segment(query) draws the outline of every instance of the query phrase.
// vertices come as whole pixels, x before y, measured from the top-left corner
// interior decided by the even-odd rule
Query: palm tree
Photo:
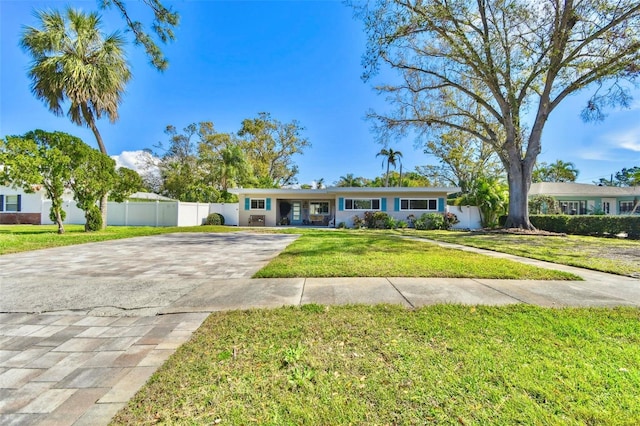
[[[336,186],[341,187],[359,187],[363,186],[363,177],[355,177],[353,173],[349,173],[344,176],[340,176],[339,180],[335,184]]]
[[[543,162],[537,165],[532,175],[532,182],[575,182],[576,179],[579,173],[574,164],[570,162],[565,162],[557,159],[555,163],[548,164]]]
[[[220,151],[220,160],[217,164],[217,168],[216,172],[222,192],[226,193],[229,186],[237,185],[239,181],[243,179],[250,174],[250,167],[243,152],[239,146],[231,144],[227,146]]]
[[[579,173],[579,171],[576,167],[572,162],[565,162],[561,160],[558,160],[554,163],[550,164],[549,168],[550,168],[552,176],[554,177],[556,182],[575,182],[576,179]]]
[[[387,149],[383,148],[375,157],[382,156],[384,157],[382,163],[383,168],[384,166],[385,159],[387,163],[386,172],[386,181],[385,186],[388,187],[389,185],[389,168],[392,164],[396,169],[396,163],[400,161],[401,156],[402,158],[402,154],[400,151],[396,151],[391,148]]]
[[[108,153],[96,124],[97,120],[106,115],[113,124],[118,118],[118,109],[127,83],[132,76],[123,49],[125,41],[117,32],[106,36],[100,31],[101,22],[100,17],[95,13],[86,14],[67,7],[64,17],[59,11],[41,11],[37,13],[42,28],[29,27],[25,28],[21,42],[21,47],[34,58],[28,74],[32,82],[31,90],[36,97],[42,100],[55,115],[60,116],[64,114],[63,103],[68,102],[69,106],[66,114],[74,124],[90,128],[102,153]],[[106,208],[107,194],[101,199],[101,208],[103,219],[103,226],[106,226]]]

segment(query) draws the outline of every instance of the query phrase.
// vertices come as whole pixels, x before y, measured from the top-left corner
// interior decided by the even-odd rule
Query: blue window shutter
[[[4,195],[0,195],[0,212],[4,211]]]
[[[443,198],[438,198],[438,211],[441,212],[445,212],[445,199]]]
[[[245,199],[245,209],[246,211],[250,210],[250,199],[251,198],[247,197]]]
[[[271,198],[266,198],[266,210],[269,211],[271,210]]]
[[[20,212],[21,210],[21,199],[22,195],[20,194],[18,194],[17,197],[17,211]]]
[[[387,208],[386,203],[387,205],[387,200],[386,198],[382,198],[381,201],[381,211],[386,212]]]
[[[343,211],[344,209],[344,199],[343,197],[339,197],[338,202],[338,209],[339,211]]]
[[[394,198],[394,211],[399,211],[400,209],[400,198]]]

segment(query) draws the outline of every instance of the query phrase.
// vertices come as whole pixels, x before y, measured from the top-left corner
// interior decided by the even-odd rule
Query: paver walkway
[[[249,279],[251,275],[294,240],[296,236],[235,233],[231,234],[173,234],[43,250],[0,257],[0,322],[0,424],[105,425],[178,346],[189,338],[211,311],[306,304],[391,303],[414,307],[437,303],[498,304],[529,303],[544,306],[640,306],[640,280],[596,272],[445,243],[436,244],[571,272],[582,277],[585,281],[529,281],[474,279],[375,278],[329,278]]]

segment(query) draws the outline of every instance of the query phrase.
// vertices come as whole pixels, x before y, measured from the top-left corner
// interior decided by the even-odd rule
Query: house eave
[[[253,188],[235,188],[227,190],[231,193],[237,195],[252,195],[256,194],[273,195],[296,195],[305,196],[349,193],[347,194],[369,194],[373,193],[380,194],[401,194],[424,193],[443,193],[450,194],[460,192],[460,188],[454,187],[331,187],[320,189],[287,189]]]

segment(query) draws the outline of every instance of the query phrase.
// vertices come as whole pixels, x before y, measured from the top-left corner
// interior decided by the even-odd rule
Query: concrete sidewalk
[[[640,306],[640,280],[601,273],[446,243],[431,242],[444,246],[570,272],[582,277],[585,281],[527,281],[484,279],[380,278],[321,278],[253,279],[247,278],[296,238],[265,236],[258,245],[255,236],[210,236],[178,234],[170,237],[164,236],[85,245],[80,259],[73,248],[61,248],[1,257],[0,285],[2,293],[0,320],[0,425],[105,425],[179,346],[187,341],[211,312],[240,309],[266,308],[313,303],[324,304],[392,303],[411,308],[440,303],[500,305],[522,303],[551,307],[580,306]],[[41,259],[60,259],[66,256],[74,260],[67,263],[46,263]],[[103,261],[106,251],[111,266],[106,277]],[[160,264],[161,268],[143,267],[141,259],[153,260],[148,265]],[[203,262],[202,252],[212,252]]]

